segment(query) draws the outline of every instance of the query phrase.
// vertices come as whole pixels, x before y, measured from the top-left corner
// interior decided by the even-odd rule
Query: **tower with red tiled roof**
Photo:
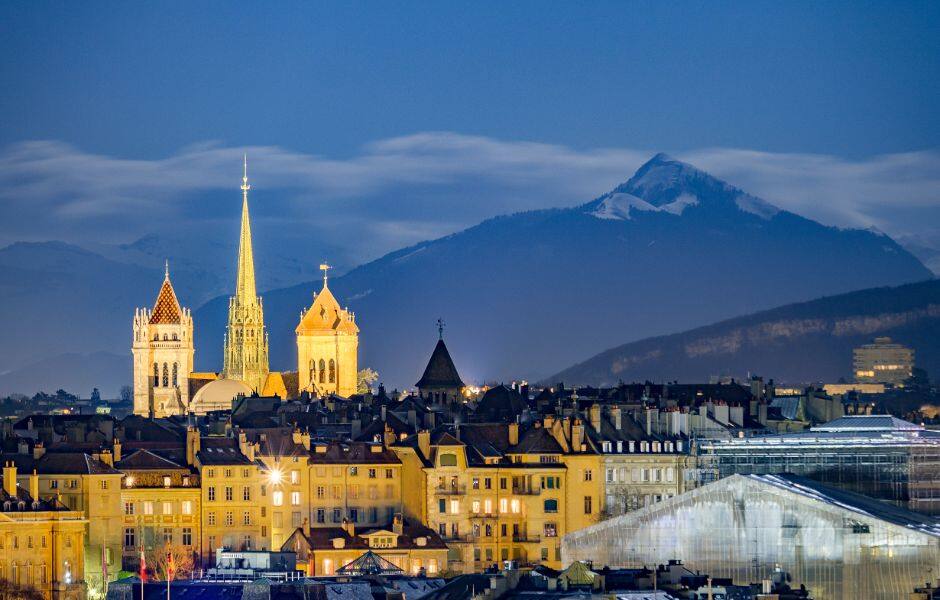
[[[134,335],[132,349],[134,368],[134,413],[140,415],[160,417],[185,413],[189,402],[189,375],[192,371],[194,358],[193,323],[190,310],[180,305],[171,282],[167,265],[165,276],[152,309],[136,308],[133,324]]]

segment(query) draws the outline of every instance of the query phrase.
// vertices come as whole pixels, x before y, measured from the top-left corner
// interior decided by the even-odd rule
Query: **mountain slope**
[[[611,385],[621,380],[700,381],[717,374],[744,376],[750,371],[785,382],[835,381],[840,377],[852,378],[852,349],[878,336],[887,336],[914,348],[916,364],[932,375],[940,375],[940,279],[901,286],[870,289],[784,306],[759,313],[736,318],[677,334],[646,339],[612,348],[545,379],[546,383],[564,382],[573,385]]]
[[[386,385],[409,386],[416,382],[435,341],[434,320],[441,315],[448,322],[447,343],[465,381],[543,377],[602,347],[708,323],[784,303],[879,285],[892,285],[929,278],[932,274],[915,258],[888,237],[870,231],[833,229],[770,205],[692,167],[658,154],[626,183],[587,204],[568,209],[536,211],[491,219],[461,232],[391,253],[330,282],[331,289],[356,312],[361,334],[361,364],[376,367]],[[319,283],[309,283],[264,294],[265,316],[271,338],[271,368],[296,369],[293,331],[299,312]],[[227,299],[220,296],[196,312],[197,369],[215,369],[220,363]]]

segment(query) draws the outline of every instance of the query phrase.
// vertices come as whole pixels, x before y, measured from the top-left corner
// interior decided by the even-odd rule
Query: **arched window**
[[[159,367],[157,362],[153,363],[153,386],[158,388],[159,384]]]
[[[334,384],[336,374],[335,363],[334,359],[330,359],[329,364],[329,382]]]
[[[173,341],[177,341],[179,340],[177,332],[172,334],[172,339]]]
[[[174,363],[173,365],[172,374],[172,385],[175,387],[179,386],[178,385],[178,363]]]
[[[163,363],[162,374],[162,387],[169,387],[169,371],[167,363]]]
[[[322,359],[320,359],[319,364],[319,383],[325,383],[325,373],[326,375],[325,361]]]
[[[316,381],[316,363],[314,359],[309,359],[309,381],[312,383]]]
[[[169,339],[168,334],[164,333],[163,336],[163,341],[168,341]]]

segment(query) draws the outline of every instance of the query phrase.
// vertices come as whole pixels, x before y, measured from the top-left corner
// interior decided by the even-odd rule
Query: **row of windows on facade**
[[[459,477],[455,476],[445,477],[443,476],[438,478],[438,482],[437,489],[445,491],[460,491]],[[489,477],[473,477],[471,480],[471,489],[479,491],[482,480],[482,489],[487,490],[493,489],[493,478]],[[541,489],[561,489],[561,481],[560,477],[552,476],[542,476],[540,479]],[[512,477],[512,484],[513,490],[522,490],[527,489],[524,483],[524,479],[519,477]],[[499,480],[499,489],[508,491],[509,479],[502,476]],[[592,471],[586,470],[585,481],[590,481],[592,477]]]
[[[493,548],[488,548],[482,549],[477,547],[473,549],[473,561],[482,562],[485,555],[485,563],[493,563],[494,557]],[[549,560],[550,551],[548,547],[541,547],[540,552],[540,557],[543,562]],[[500,555],[502,561],[506,561],[510,559],[509,548],[501,548]],[[554,560],[558,561],[561,560],[561,550],[559,546],[554,547]]]
[[[174,514],[174,502],[169,501],[165,501],[157,503],[153,501],[142,501],[138,503],[128,501],[124,503],[124,515],[133,515],[137,514],[137,505],[140,505],[141,514],[146,515],[154,515],[155,505],[159,506],[161,510],[160,514],[165,515],[170,515]],[[181,515],[193,515],[193,502],[189,500],[184,500],[179,502]]]
[[[10,571],[9,582],[14,584],[33,587],[37,585],[44,585],[49,583],[48,574],[48,568],[46,564],[33,565],[28,562],[22,565],[14,561],[11,564]],[[7,580],[5,564],[0,560],[0,580]],[[66,566],[69,561],[65,561]]]
[[[162,341],[179,341],[178,333],[173,333],[171,336],[165,333],[164,333],[162,337]],[[153,341],[160,341],[160,335],[155,333]]]
[[[178,387],[178,363],[172,363],[172,378],[170,378],[170,371],[168,367],[168,363],[163,363],[162,368],[162,387],[170,387],[172,382],[172,387]],[[154,387],[161,387],[160,369],[158,363],[153,363],[153,383]]]
[[[21,549],[20,535],[13,535],[11,538],[11,550]],[[28,534],[25,538],[25,549],[32,549],[36,547],[34,544],[34,536]],[[63,535],[63,541],[64,545],[67,549],[72,547],[72,535]],[[39,543],[39,548],[47,548],[47,536],[42,535],[38,537]],[[0,550],[5,550],[4,540],[4,536],[0,536]]]
[[[136,483],[135,476],[129,475],[124,478],[124,484],[126,488],[132,488]],[[172,487],[172,477],[168,476],[163,476],[162,479],[163,487]],[[181,481],[181,485],[184,487],[191,487],[191,478],[188,476],[182,476]]]
[[[327,373],[327,364],[324,359],[320,359],[318,364],[315,359],[310,359],[309,364],[309,380],[312,382],[317,381],[320,383],[326,383]],[[335,383],[336,377],[336,367],[334,359],[330,359],[328,363],[328,379],[329,383]],[[319,366],[319,370],[317,370],[317,366]]]
[[[457,499],[446,500],[440,499],[438,505],[438,513],[445,514],[457,515],[462,514],[461,501]],[[499,513],[506,514],[521,514],[521,502],[517,499],[500,498],[499,503]],[[470,503],[470,514],[496,514],[493,510],[492,499],[485,499],[482,503],[476,499]],[[558,513],[558,499],[547,498],[543,502],[543,513]],[[584,496],[584,514],[591,514],[593,507],[593,496]]]
[[[630,481],[640,483],[647,483],[674,482],[675,478],[675,471],[673,467],[661,468],[637,468],[629,469],[622,467],[618,469],[612,468],[606,468],[606,473],[605,482],[609,483],[626,482]],[[627,476],[629,471],[630,477]]]
[[[476,523],[471,526],[471,535],[474,539],[494,537],[495,527],[491,524],[487,524],[481,525]],[[511,534],[513,539],[519,541],[538,541],[536,535],[522,534],[520,526],[517,522],[511,526]],[[558,536],[557,524],[553,522],[544,522],[542,530],[542,537],[549,538],[554,538]],[[504,523],[499,526],[500,536],[504,538],[508,538],[510,534],[510,529],[509,524]],[[450,525],[450,536],[455,538],[459,537],[460,529],[456,522]],[[446,538],[448,529],[446,523],[440,523],[438,526],[439,535]]]
[[[136,548],[138,533],[136,528],[129,527],[124,529],[124,546],[127,548]],[[188,527],[181,528],[180,541],[181,545],[186,546],[193,546],[193,533],[192,528]],[[164,528],[162,534],[162,541],[164,545],[175,543],[174,529],[170,528]]]

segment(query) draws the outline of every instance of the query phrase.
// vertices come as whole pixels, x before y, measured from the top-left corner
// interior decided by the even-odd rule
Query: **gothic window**
[[[158,363],[155,362],[153,365],[153,383],[154,387],[158,387],[159,385],[159,368]]]
[[[174,363],[173,365],[172,374],[172,385],[175,387],[179,386],[178,385],[178,363]]]
[[[316,364],[314,359],[310,359],[309,364],[309,380],[312,384],[316,379]]]
[[[164,333],[163,337],[163,341],[168,341],[169,339],[168,334]]]
[[[334,384],[335,380],[336,370],[335,366],[335,362],[332,358],[329,362],[329,382]]]
[[[319,383],[325,383],[325,373],[326,375],[325,361],[322,359],[320,359],[319,364]]]
[[[179,334],[176,333],[172,334],[172,339],[173,341],[177,341],[179,340],[178,335]]]
[[[169,371],[167,363],[163,363],[162,374],[162,387],[169,387]]]
[[[159,341],[159,334],[155,334],[153,339],[155,340],[153,341]]]

